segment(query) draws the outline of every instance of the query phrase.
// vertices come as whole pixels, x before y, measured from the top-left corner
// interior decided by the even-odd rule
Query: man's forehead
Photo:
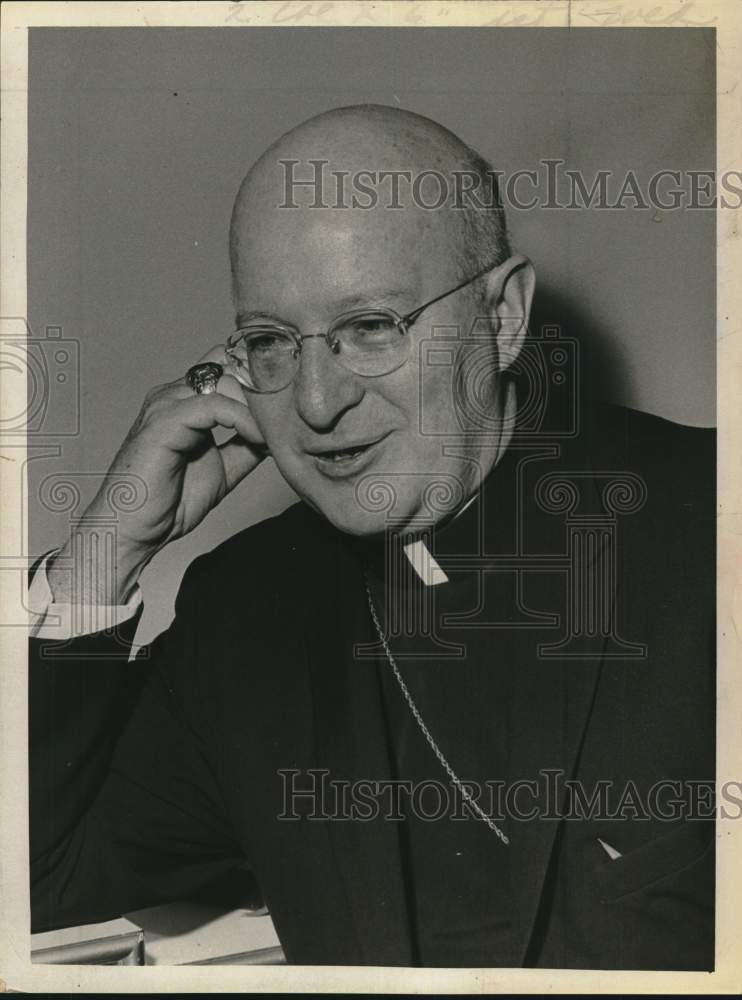
[[[414,308],[430,288],[432,295],[439,287],[456,280],[456,266],[447,232],[434,220],[403,211],[394,213],[382,209],[363,213],[357,210],[329,209],[261,212],[246,226],[233,264],[238,309],[278,310],[286,321],[312,312],[329,319],[345,310],[375,304],[387,304],[400,311]]]
[[[379,238],[377,230],[366,225],[356,227],[346,221],[335,227],[327,221],[321,223],[313,216],[304,223],[299,219],[290,225],[249,229],[235,268],[235,284],[238,311],[259,310],[273,313],[286,321],[300,321],[303,316],[314,314],[330,319],[344,311],[372,304],[387,304],[401,310],[413,308],[422,292],[426,262],[420,242],[400,233]]]
[[[243,198],[233,223],[232,244],[235,278],[247,272],[262,274],[280,264],[286,270],[303,269],[309,260],[316,271],[336,271],[341,279],[345,270],[366,271],[373,274],[418,272],[417,261],[437,269],[452,259],[452,251],[460,239],[461,218],[453,218],[448,210],[431,211],[409,202],[393,208],[380,198],[372,205],[361,205],[328,197],[319,205],[305,198],[297,198],[290,205],[285,202],[281,185],[256,184]]]
[[[421,240],[430,241],[437,232],[446,227],[440,217],[409,208],[393,211],[381,205],[365,210],[355,207],[330,206],[314,209],[304,206],[289,208],[265,202],[249,206],[240,228],[240,245],[242,250],[254,248],[259,251],[279,249],[288,258],[296,253],[319,255],[333,254],[345,258],[378,258],[382,260],[419,249]]]

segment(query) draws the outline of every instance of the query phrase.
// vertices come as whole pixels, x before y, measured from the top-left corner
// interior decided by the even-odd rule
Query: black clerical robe
[[[502,964],[558,967],[704,969],[713,967],[713,823],[703,819],[689,789],[712,781],[714,770],[713,612],[715,575],[713,435],[610,407],[591,415],[576,440],[515,439],[487,481],[482,499],[427,541],[450,582],[427,589],[412,632],[388,593],[372,548],[339,534],[302,503],[236,537],[191,565],[180,590],[174,624],[132,665],[125,662],[136,624],[66,643],[33,640],[30,669],[32,908],[36,929],[100,919],[178,897],[245,863],[255,872],[289,961],[310,964]],[[460,778],[520,788],[507,818],[508,847],[475,818],[426,823],[405,804],[404,818],[347,818],[336,802],[340,786],[446,777],[402,699],[378,645],[368,611],[364,575],[379,598],[395,655],[426,723]],[[607,804],[590,797],[609,787]],[[420,635],[421,613],[432,615]]]

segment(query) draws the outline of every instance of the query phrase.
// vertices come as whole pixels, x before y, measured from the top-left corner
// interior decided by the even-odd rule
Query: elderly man
[[[488,164],[450,132],[430,120],[396,109],[365,105],[327,112],[284,135],[251,168],[236,199],[230,235],[237,331],[184,376],[151,391],[108,477],[142,485],[141,502],[120,513],[114,565],[94,544],[103,498],[96,499],[64,547],[38,564],[30,590],[37,617],[31,656],[32,901],[37,928],[108,918],[142,906],[180,898],[242,865],[254,871],[290,963],[704,969],[713,967],[713,829],[699,793],[713,778],[713,442],[708,433],[617,408],[577,411],[569,428],[554,425],[543,395],[556,376],[535,383],[526,330],[535,278],[529,260],[509,250],[502,210],[487,195]],[[141,602],[136,579],[156,551],[190,531],[269,454],[302,501],[283,514],[240,533],[189,567],[169,630],[128,663]],[[535,355],[563,367],[565,346],[549,342]],[[235,432],[217,447],[212,430]]]

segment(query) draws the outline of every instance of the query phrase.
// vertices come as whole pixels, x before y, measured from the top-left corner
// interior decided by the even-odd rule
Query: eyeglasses
[[[303,342],[308,339],[323,338],[340,365],[353,373],[367,377],[376,377],[389,374],[401,367],[409,358],[411,340],[406,334],[426,309],[476,281],[491,270],[494,265],[489,265],[462,283],[430,300],[402,317],[390,308],[354,310],[340,315],[324,334],[303,334],[291,327],[272,324],[257,324],[241,327],[228,339],[225,350],[232,372],[248,390],[258,393],[276,393],[289,386],[299,371]]]

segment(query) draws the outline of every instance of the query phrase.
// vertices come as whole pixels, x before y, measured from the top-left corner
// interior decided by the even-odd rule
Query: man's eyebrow
[[[408,289],[396,289],[384,287],[346,296],[334,302],[334,315],[338,316],[355,308],[372,307],[391,300],[404,300],[408,302],[412,302],[412,292]],[[251,310],[237,313],[236,324],[239,329],[254,320],[269,321],[279,326],[296,329],[295,325],[290,322],[267,310]]]
[[[252,321],[257,319],[269,321],[279,326],[283,327],[294,328],[292,324],[272,313],[264,310],[250,310],[252,311],[241,312],[236,315],[236,327],[240,329]]]
[[[397,289],[386,287],[380,287],[344,297],[336,302],[336,307],[339,313],[358,307],[368,306],[372,308],[382,302],[403,299],[411,302],[412,294],[409,289]]]

